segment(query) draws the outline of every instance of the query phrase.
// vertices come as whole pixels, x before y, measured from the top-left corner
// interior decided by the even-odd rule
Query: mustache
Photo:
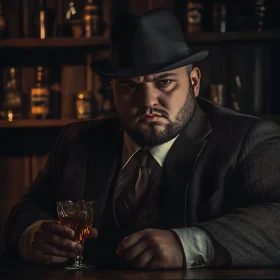
[[[156,108],[150,107],[146,108],[148,107],[142,107],[138,109],[140,110],[139,111],[137,115],[140,117],[141,117],[146,114],[151,114],[149,115],[155,114],[155,113],[168,120],[169,120],[169,116],[168,112],[167,112],[164,110]]]

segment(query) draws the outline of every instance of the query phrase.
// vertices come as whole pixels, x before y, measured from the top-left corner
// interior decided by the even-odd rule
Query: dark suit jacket
[[[191,120],[176,140],[169,152],[163,167],[162,204],[162,211],[166,219],[166,228],[177,228],[197,226],[205,230],[231,254],[232,266],[280,266],[280,130],[277,124],[254,117],[239,114],[224,108],[219,107],[204,99],[198,98],[198,105]],[[57,219],[56,208],[56,201],[66,199],[95,199],[97,203],[95,227],[99,228],[110,187],[120,167],[123,139],[123,132],[117,118],[87,121],[71,124],[62,131],[55,144],[46,165],[19,204],[15,206],[10,215],[6,226],[7,246],[8,251],[16,247],[18,237],[31,223],[41,219]]]

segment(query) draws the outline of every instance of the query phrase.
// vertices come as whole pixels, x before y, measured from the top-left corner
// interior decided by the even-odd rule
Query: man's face
[[[119,114],[122,125],[127,132],[139,145],[150,147],[162,144],[170,140],[180,133],[181,129],[187,124],[193,113],[195,105],[195,97],[199,94],[200,78],[200,72],[198,68],[194,68],[190,75],[188,75],[185,66],[166,72],[130,78],[120,78],[112,80],[112,86],[114,93],[114,100],[116,108]]]

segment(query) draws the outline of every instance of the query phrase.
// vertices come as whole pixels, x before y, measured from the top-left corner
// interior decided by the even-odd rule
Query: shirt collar
[[[133,141],[131,137],[126,133],[128,132],[124,132],[123,153],[122,168],[124,168],[131,159],[136,152],[142,148],[138,145],[138,144]],[[175,141],[179,135],[178,135],[166,143],[154,147],[149,150],[155,159],[159,164],[161,166],[163,166],[164,161],[170,149]]]

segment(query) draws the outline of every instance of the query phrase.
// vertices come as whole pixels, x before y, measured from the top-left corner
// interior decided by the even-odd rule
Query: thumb
[[[90,231],[89,236],[88,234],[87,238],[94,238],[98,236],[98,232],[95,228],[91,228]]]

